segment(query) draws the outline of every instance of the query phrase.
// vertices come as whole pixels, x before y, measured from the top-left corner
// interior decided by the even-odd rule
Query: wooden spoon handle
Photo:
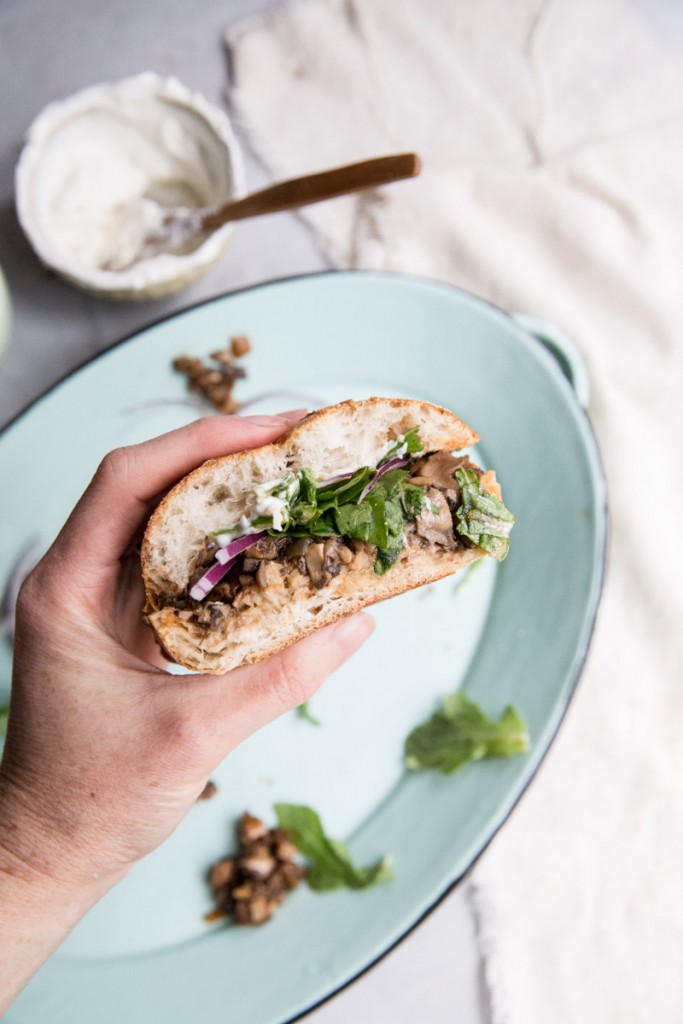
[[[202,227],[204,231],[211,231],[228,222],[258,215],[293,209],[357,191],[382,185],[418,175],[421,167],[419,157],[413,153],[401,153],[352,164],[278,183],[240,199],[228,203],[219,209],[209,213],[203,218]]]

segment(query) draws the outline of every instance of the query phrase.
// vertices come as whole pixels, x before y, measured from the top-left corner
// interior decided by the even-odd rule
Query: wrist
[[[0,770],[0,876],[11,881],[16,891],[17,898],[40,906],[46,892],[50,893],[50,906],[60,901],[77,913],[85,913],[125,872],[109,877],[98,872],[94,857],[89,856],[88,847],[83,845],[78,834],[70,835],[67,828],[59,827],[55,819],[42,811],[41,802],[15,784]]]
[[[36,971],[61,943],[78,922],[117,879],[113,878],[98,878],[55,831],[51,828],[0,772],[0,932],[4,941],[0,945],[0,1017]]]

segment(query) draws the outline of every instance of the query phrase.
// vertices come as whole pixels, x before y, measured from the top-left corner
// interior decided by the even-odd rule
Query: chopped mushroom
[[[229,884],[235,877],[237,863],[235,857],[226,857],[217,862],[212,868],[210,872],[209,879],[210,885],[215,889],[221,888]]]
[[[314,586],[318,589],[322,588],[330,579],[330,575],[326,568],[325,559],[324,547],[323,543],[313,543],[307,547],[304,557],[307,571]]]
[[[280,538],[265,536],[245,550],[245,557],[252,559],[277,559],[289,542],[287,538]]]
[[[298,538],[290,542],[290,543],[286,551],[287,558],[294,559],[300,558],[311,544],[314,543],[313,538],[307,537],[302,538]]]
[[[267,826],[259,819],[245,812],[237,826],[238,838],[241,844],[246,846],[257,840],[262,838],[268,834]]]
[[[218,627],[225,620],[227,613],[226,605],[213,601],[199,606],[196,615],[196,620],[198,625],[213,629]]]
[[[248,337],[245,335],[232,336],[230,349],[233,356],[238,358],[250,353],[251,347]]]
[[[281,828],[276,828],[271,831],[271,836],[273,847],[273,851],[278,859],[283,862],[287,862],[294,859],[298,851],[288,832]]]
[[[277,901],[269,901],[262,895],[255,891],[245,900],[237,904],[236,911],[236,917],[239,924],[251,924],[256,925],[265,923],[272,915],[277,906]]]
[[[246,813],[240,820],[237,829],[241,849],[237,855],[222,858],[210,869],[208,879],[216,901],[216,908],[205,917],[209,923],[231,915],[239,925],[256,925],[265,923],[284,900],[287,894],[298,886],[305,873],[305,868],[294,859],[298,852],[289,834],[281,828],[267,829],[261,820]]]
[[[277,865],[277,861],[266,850],[264,852],[242,858],[240,865],[244,873],[249,876],[258,880],[262,880],[269,877],[275,869]]]
[[[326,539],[323,546],[324,562],[324,568],[329,577],[333,577],[339,574],[343,564],[348,564],[345,555],[342,555],[342,551],[346,552],[350,555],[348,548],[342,543],[339,537],[335,536]]]
[[[187,356],[180,356],[173,361],[173,368],[186,377],[188,390],[205,398],[221,412],[233,413],[239,410],[239,404],[233,397],[233,391],[236,381],[245,377],[247,372],[241,367],[235,365],[234,360],[249,352],[248,340],[244,339],[247,343],[246,347],[242,344],[212,353],[210,358],[215,365],[206,364],[199,358]]]
[[[455,549],[457,545],[453,529],[453,521],[450,508],[446,498],[442,492],[431,486],[427,491],[427,504],[416,520],[416,531],[418,535],[426,540],[439,545],[449,550]]]
[[[260,561],[256,574],[256,581],[259,587],[265,589],[270,585],[280,582],[282,577],[281,572],[281,567],[279,564],[269,560]]]
[[[410,482],[416,485],[437,487],[443,490],[454,489],[460,490],[454,475],[456,470],[464,466],[471,468],[469,457],[456,457],[446,451],[441,451],[430,455],[419,461],[413,469]]]

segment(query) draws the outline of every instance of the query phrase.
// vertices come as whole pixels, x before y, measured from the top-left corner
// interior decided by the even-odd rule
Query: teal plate
[[[210,301],[142,330],[67,378],[8,427],[0,439],[0,479],[22,484],[1,489],[0,579],[36,534],[48,545],[106,450],[149,437],[196,417],[170,361],[181,352],[205,356],[236,333],[248,333],[253,346],[238,396],[259,412],[379,394],[418,397],[452,408],[481,434],[477,460],[497,468],[507,503],[518,515],[509,557],[501,566],[489,560],[467,575],[409,593],[376,608],[378,629],[363,651],[329,681],[312,702],[319,729],[292,713],[252,737],[217,770],[218,796],[194,807],[176,833],[98,904],[33,980],[6,1019],[11,1023],[141,1024],[150,1020],[271,1024],[295,1018],[345,985],[397,943],[467,871],[513,808],[538,767],[562,719],[585,659],[601,590],[606,538],[605,487],[596,445],[585,414],[586,375],[571,343],[537,321],[511,317],[476,298],[444,285],[396,275],[354,272],[325,274],[280,281]],[[251,930],[203,924],[211,903],[204,879],[207,866],[232,848],[234,820],[246,809],[272,820],[272,805],[281,799],[318,808],[331,835],[346,839],[360,863],[391,853],[397,879],[365,893],[297,891],[266,927]],[[478,763],[452,777],[404,772],[401,747],[409,730],[433,711],[442,696],[460,686],[494,716],[512,702],[529,722],[533,749],[524,757]],[[7,651],[0,678],[10,678]]]

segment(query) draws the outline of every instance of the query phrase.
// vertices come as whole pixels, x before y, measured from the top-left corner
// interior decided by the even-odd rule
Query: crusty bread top
[[[254,485],[281,478],[306,466],[322,478],[353,470],[365,465],[375,466],[386,450],[387,442],[417,426],[426,451],[459,450],[476,442],[479,436],[452,413],[430,403],[407,399],[373,398],[364,401],[348,401],[313,412],[274,443],[208,461],[180,481],[164,498],[150,519],[142,545],[143,574],[149,602],[158,594],[178,595],[185,590],[207,538],[215,531],[234,525],[242,515],[250,515],[254,506]]]

